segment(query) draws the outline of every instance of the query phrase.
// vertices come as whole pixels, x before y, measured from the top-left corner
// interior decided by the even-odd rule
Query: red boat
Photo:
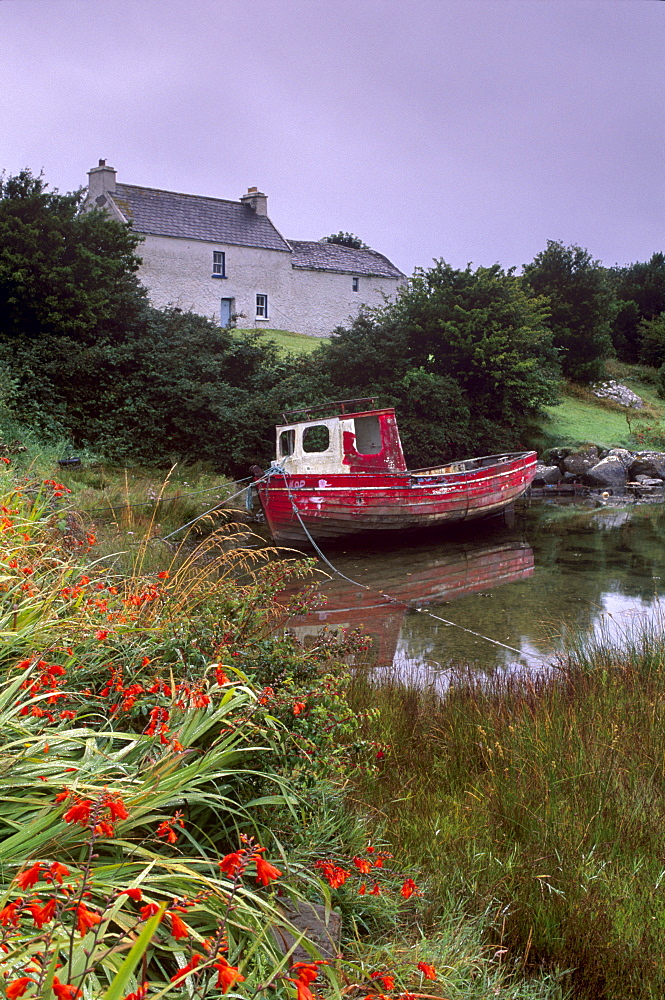
[[[373,398],[337,402],[283,413],[284,423],[276,427],[277,457],[266,473],[254,466],[255,485],[274,540],[280,543],[300,543],[320,539],[332,539],[365,532],[403,531],[448,524],[491,515],[504,509],[525,492],[535,475],[536,452],[511,453],[469,459],[408,472],[401,445],[394,408],[375,409]]]

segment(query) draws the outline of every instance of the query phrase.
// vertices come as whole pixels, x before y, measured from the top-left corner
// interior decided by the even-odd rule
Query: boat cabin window
[[[354,419],[356,441],[355,445],[357,453],[367,455],[380,453],[382,447],[381,430],[378,416],[363,416]]]
[[[314,425],[306,428],[303,433],[302,442],[303,451],[307,453],[315,453],[327,451],[330,443],[329,430],[326,425]]]
[[[295,445],[295,430],[293,429],[281,431],[279,442],[279,451],[280,457],[286,457],[293,454]]]

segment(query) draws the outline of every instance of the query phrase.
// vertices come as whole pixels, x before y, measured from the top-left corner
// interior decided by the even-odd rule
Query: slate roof
[[[250,207],[238,202],[123,184],[117,184],[115,192],[109,195],[134,229],[142,234],[185,238],[265,249],[290,251],[289,245],[279,233],[267,216],[256,214]]]
[[[377,276],[401,279],[406,276],[384,256],[373,250],[358,249],[325,242],[288,240],[293,249],[292,266],[298,268],[331,271],[356,275]]]

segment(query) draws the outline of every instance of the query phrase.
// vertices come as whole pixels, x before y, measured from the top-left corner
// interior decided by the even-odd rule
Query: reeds
[[[354,683],[353,701],[379,709],[370,735],[387,749],[378,781],[361,785],[360,793],[384,816],[396,842],[406,849],[410,862],[425,865],[434,885],[431,919],[436,919],[436,901],[453,888],[476,914],[485,914],[485,939],[505,951],[508,959],[532,968],[568,969],[576,998],[652,998],[665,996],[664,900],[665,866],[665,638],[661,623],[576,642],[553,675],[529,681],[503,675],[492,684],[465,671],[444,694],[402,687],[397,677],[376,686],[359,676]]]

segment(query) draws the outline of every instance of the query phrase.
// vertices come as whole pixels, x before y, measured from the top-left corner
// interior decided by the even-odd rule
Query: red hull
[[[351,472],[344,474],[288,474],[275,467],[267,478],[256,483],[262,506],[275,541],[282,543],[302,543],[312,539],[333,539],[366,532],[402,531],[443,525],[487,516],[501,511],[525,492],[535,475],[536,457],[535,451],[473,460],[453,464],[456,471],[437,469],[414,472]]]

